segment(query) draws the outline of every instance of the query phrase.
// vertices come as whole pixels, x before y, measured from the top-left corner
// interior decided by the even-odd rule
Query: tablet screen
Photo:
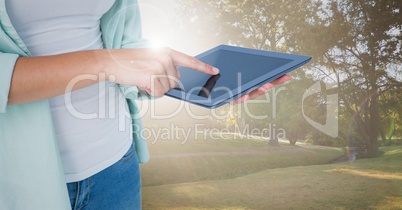
[[[213,99],[229,92],[253,80],[254,79],[264,75],[271,71],[276,69],[293,61],[293,60],[275,57],[263,56],[225,50],[219,50],[198,59],[204,62],[216,67],[220,70],[220,74],[213,76],[209,75],[193,70],[186,68],[179,68],[181,78],[181,83],[179,88],[183,91],[203,97],[209,97]]]

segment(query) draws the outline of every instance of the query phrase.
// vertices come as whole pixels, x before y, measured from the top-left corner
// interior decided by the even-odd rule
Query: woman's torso
[[[131,143],[130,121],[124,96],[112,82],[104,82],[81,89],[68,94],[55,97],[49,100],[57,138],[59,141],[60,151],[67,182],[78,181],[86,178],[113,164],[127,151]],[[114,0],[99,1],[95,0],[72,0],[68,1],[56,0],[7,0],[6,7],[8,14],[17,32],[33,56],[53,55],[70,52],[99,49],[103,48],[102,38],[99,24],[101,16],[113,5]],[[85,75],[82,79],[88,79]]]

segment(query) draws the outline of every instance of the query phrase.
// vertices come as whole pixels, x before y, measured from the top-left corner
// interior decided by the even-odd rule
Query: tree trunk
[[[377,157],[378,155],[378,139],[380,126],[379,125],[380,120],[378,104],[378,98],[377,100],[378,94],[376,93],[372,94],[372,95],[370,99],[370,108],[369,106],[370,112],[370,118],[369,122],[370,130],[370,136],[369,134],[370,140],[370,147],[366,148],[368,149],[368,157]]]
[[[293,146],[296,144],[297,140],[297,138],[289,138],[289,144]]]
[[[387,145],[387,138],[385,136],[384,132],[382,132],[381,128],[379,131],[383,144],[383,145]]]
[[[275,128],[274,126],[270,126],[270,136],[269,145],[272,146],[279,146],[279,142],[277,137]]]

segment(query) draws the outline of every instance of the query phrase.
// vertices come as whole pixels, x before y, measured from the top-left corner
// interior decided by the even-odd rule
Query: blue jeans
[[[113,209],[120,210],[131,209],[129,210],[141,209],[141,191],[140,170],[134,146],[132,145],[126,154],[118,162],[98,173],[84,180],[78,182],[68,183],[67,184],[72,210],[115,210]]]

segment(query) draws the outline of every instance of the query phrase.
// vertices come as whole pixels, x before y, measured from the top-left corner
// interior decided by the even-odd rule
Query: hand
[[[266,93],[273,87],[277,85],[279,85],[291,80],[291,77],[287,74],[279,78],[256,89],[232,101],[230,104],[236,104],[245,102],[249,100],[252,100]]]
[[[20,57],[15,64],[7,104],[16,104],[27,103],[50,98],[93,85],[99,82],[106,80],[129,86],[137,86],[145,90],[150,94],[156,96],[161,96],[170,89],[176,87],[180,76],[176,66],[182,66],[197,70],[209,74],[217,74],[219,70],[211,66],[201,62],[194,58],[168,48],[157,49],[125,49],[111,50],[105,49],[81,51],[47,56]],[[88,75],[92,76],[88,79]]]
[[[202,62],[192,57],[168,48],[163,48],[159,49],[135,49],[113,50],[109,50],[106,68],[107,75],[108,77],[113,76],[114,82],[125,85],[134,85],[147,91],[150,95],[157,96],[162,96],[172,88],[175,88],[178,84],[180,77],[177,66],[187,67],[204,73],[214,75],[219,73],[218,69]]]

